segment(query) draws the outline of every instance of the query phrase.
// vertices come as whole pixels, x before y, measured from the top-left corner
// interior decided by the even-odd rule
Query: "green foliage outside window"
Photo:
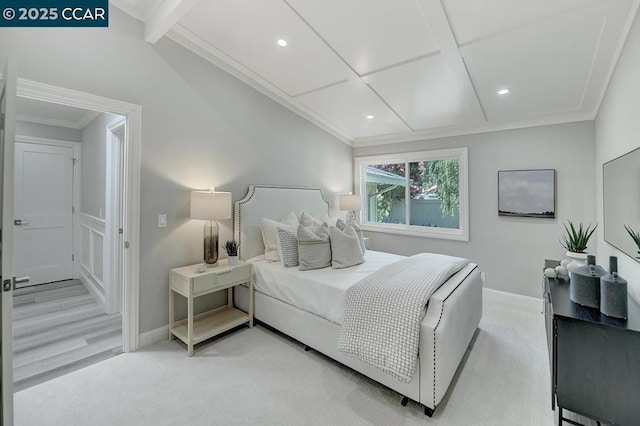
[[[457,159],[436,160],[438,161],[409,162],[409,194],[412,199],[424,197],[430,192],[441,200],[442,216],[454,216],[459,206],[459,163]],[[399,186],[387,192],[382,191],[391,185],[378,185],[377,192],[383,192],[376,196],[377,211],[376,221],[381,222],[390,215],[393,200],[405,200],[405,186]],[[406,163],[399,164],[373,165],[372,167],[404,177],[406,170]]]

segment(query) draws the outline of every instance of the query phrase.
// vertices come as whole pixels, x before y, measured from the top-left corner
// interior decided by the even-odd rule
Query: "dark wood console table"
[[[624,320],[607,317],[598,310],[579,305],[570,300],[569,281],[544,278],[545,321],[551,367],[552,409],[558,406],[559,426],[564,422],[579,424],[563,417],[562,410],[565,409],[612,425],[640,425],[640,306],[629,297],[628,304],[628,319]],[[559,262],[545,261],[545,267],[555,267]]]

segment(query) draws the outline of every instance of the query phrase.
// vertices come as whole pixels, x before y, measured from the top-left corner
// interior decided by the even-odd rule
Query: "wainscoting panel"
[[[80,230],[81,250],[79,254],[80,258],[80,278],[87,287],[98,299],[104,307],[105,295],[104,270],[105,234],[105,220],[80,212],[79,216],[80,220]]]

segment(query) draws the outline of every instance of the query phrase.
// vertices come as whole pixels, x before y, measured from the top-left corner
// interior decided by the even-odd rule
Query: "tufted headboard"
[[[261,185],[251,185],[246,196],[235,203],[234,227],[235,238],[239,243],[239,256],[241,260],[246,260],[264,253],[264,248],[259,220],[264,217],[278,221],[284,217],[291,210],[295,211],[298,217],[305,211],[319,218],[328,211],[329,204],[323,197],[320,189],[314,188]]]

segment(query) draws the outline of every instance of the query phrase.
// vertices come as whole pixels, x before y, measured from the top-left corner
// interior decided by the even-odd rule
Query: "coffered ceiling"
[[[594,118],[635,14],[640,0],[228,0],[111,0],[114,5],[144,22],[146,40],[153,44],[165,35],[255,87],[266,95],[348,143],[357,146],[592,119]],[[497,94],[504,88],[508,94]]]

